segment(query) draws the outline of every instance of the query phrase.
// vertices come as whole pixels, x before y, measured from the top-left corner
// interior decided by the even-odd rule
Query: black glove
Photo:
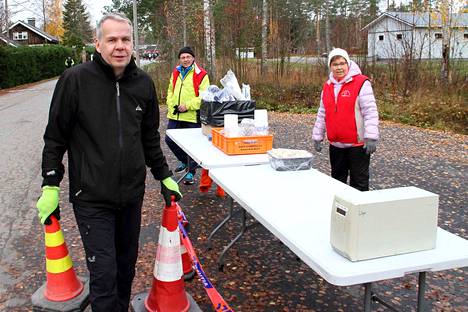
[[[50,216],[54,216],[58,219],[56,220],[60,220],[60,208],[58,205],[57,207],[46,220],[45,219],[44,225],[51,225],[52,223],[51,218],[50,220]]]
[[[177,115],[179,112],[178,106],[176,106],[178,105],[174,106],[173,115]]]
[[[180,192],[178,185],[171,177],[168,177],[161,181],[161,193],[163,196],[165,201],[166,207],[172,206],[171,205],[172,200],[171,197],[174,196],[174,201],[178,201],[182,198],[182,194]]]
[[[322,141],[314,140],[314,149],[318,152],[320,152],[322,149]]]

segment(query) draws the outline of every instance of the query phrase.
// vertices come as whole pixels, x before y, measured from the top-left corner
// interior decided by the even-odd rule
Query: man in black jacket
[[[48,223],[50,214],[58,215],[59,185],[64,175],[63,154],[68,151],[70,198],[85,250],[90,279],[90,298],[93,311],[128,311],[132,283],[135,273],[141,217],[141,210],[145,187],[146,166],[150,167],[154,178],[161,181],[161,191],[168,206],[173,195],[179,201],[181,195],[160,147],[159,122],[159,109],[153,82],[150,77],[137,67],[132,58],[133,45],[131,21],[121,14],[110,14],[103,17],[97,26],[96,53],[93,61],[76,66],[64,72],[57,83],[51,103],[48,122],[44,136],[45,143],[42,162],[42,195],[37,203],[41,223]]]

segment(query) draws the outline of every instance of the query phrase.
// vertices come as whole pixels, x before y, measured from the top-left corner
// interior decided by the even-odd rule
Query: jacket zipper
[[[183,85],[184,81],[181,77],[180,80],[181,78],[181,85],[179,91],[178,100],[178,104],[177,106],[181,105],[180,104],[180,100],[181,92]],[[177,113],[177,120],[179,120],[179,110]],[[180,77],[180,75],[178,76]]]
[[[121,113],[120,92],[119,83],[117,80],[116,85],[116,93],[117,91],[116,98],[116,105],[118,124],[118,130],[119,150],[119,172],[120,170],[119,179],[119,187],[121,184],[121,178],[122,157],[123,141],[122,130],[121,117]],[[120,207],[120,204],[122,200],[121,196],[122,192],[119,192],[119,203],[118,207]]]
[[[122,149],[123,147],[122,129],[121,124],[121,114],[120,95],[119,82],[116,82],[116,92],[117,90],[116,104],[117,112],[118,124],[119,130],[118,128],[119,134],[119,148]]]
[[[337,101],[339,94],[341,90],[341,87],[340,90],[339,89],[338,94],[335,96],[334,86],[332,83],[333,88],[332,92],[335,102],[335,114],[337,111]]]

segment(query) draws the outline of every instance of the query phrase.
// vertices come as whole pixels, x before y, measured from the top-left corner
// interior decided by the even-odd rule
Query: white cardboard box
[[[363,192],[336,194],[332,210],[330,240],[331,244],[336,251],[352,261],[363,260],[412,252],[431,249],[435,248],[438,212],[438,195],[415,187],[402,187],[398,188]]]

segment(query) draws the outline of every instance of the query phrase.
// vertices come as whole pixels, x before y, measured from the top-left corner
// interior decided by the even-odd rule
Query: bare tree
[[[5,29],[6,24],[5,17],[5,12],[3,2],[0,2],[0,35],[4,32],[6,28]]]
[[[261,72],[263,75],[265,68],[265,63],[268,56],[267,46],[268,34],[268,2],[267,0],[263,0],[262,13],[262,45],[261,66]]]
[[[1,2],[0,9],[0,33],[7,32],[8,30],[9,21],[8,12],[8,0],[5,0],[5,6],[3,6],[3,2]]]

